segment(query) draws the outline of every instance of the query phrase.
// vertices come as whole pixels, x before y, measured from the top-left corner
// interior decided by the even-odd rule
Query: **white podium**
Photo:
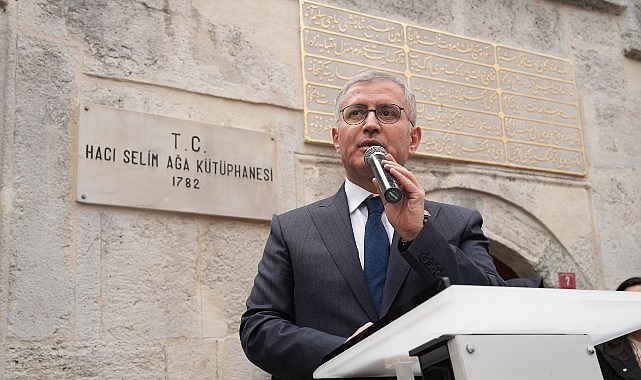
[[[314,371],[314,378],[394,377],[405,380],[420,376],[433,365],[446,365],[448,360],[456,380],[505,380],[548,379],[579,380],[602,379],[594,349],[595,345],[641,328],[641,293],[565,289],[470,286],[453,285],[446,288],[398,317],[379,326],[377,322],[353,342],[348,342]]]

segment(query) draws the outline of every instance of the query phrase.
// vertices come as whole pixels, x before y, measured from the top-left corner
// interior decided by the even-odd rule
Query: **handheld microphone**
[[[381,162],[387,154],[387,152],[382,146],[372,146],[367,149],[364,155],[364,161],[372,170],[376,179],[377,179],[381,192],[389,203],[395,203],[401,200],[402,196],[402,193],[395,180],[389,172],[385,170]]]

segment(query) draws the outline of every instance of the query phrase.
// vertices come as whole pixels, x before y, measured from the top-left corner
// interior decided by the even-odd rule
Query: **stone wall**
[[[272,133],[277,141],[278,171],[276,209],[282,212],[335,192],[345,175],[332,146],[304,143],[298,0],[178,1],[0,0],[0,378],[72,378],[265,379],[269,377],[246,360],[238,340],[238,324],[269,229],[269,222],[204,215],[83,204],[75,202],[76,162],[79,104],[90,103],[171,117]],[[637,189],[641,188],[641,3],[637,0],[604,1],[502,0],[370,1],[365,8],[352,0],[326,0],[326,4],[569,59],[574,63],[588,169],[587,177],[577,177],[418,157],[409,164],[426,188],[429,198],[478,208],[485,217],[484,230],[498,248],[494,254],[521,275],[543,276],[547,286],[558,287],[558,272],[575,272],[579,289],[612,289],[624,278],[641,274],[641,204]]]

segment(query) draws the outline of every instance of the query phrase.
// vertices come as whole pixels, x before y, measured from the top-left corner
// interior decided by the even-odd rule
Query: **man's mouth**
[[[362,148],[364,148],[366,149],[372,146],[382,146],[382,144],[375,140],[364,140],[358,145]]]

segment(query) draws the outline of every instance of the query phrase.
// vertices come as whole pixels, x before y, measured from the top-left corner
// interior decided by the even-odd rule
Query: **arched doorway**
[[[595,288],[595,282],[598,277],[594,272],[595,267],[584,259],[577,261],[574,254],[564,247],[555,234],[546,224],[524,208],[499,196],[476,190],[459,188],[432,189],[429,193],[431,199],[447,203],[459,205],[480,211],[484,219],[483,230],[490,241],[490,253],[494,260],[500,275],[506,279],[517,278],[533,278],[542,279],[546,287],[558,287],[558,272],[577,272],[577,288],[590,289]]]
[[[490,240],[490,246],[489,250],[499,274],[505,280],[516,278],[540,278],[539,274],[536,271],[531,264],[515,251],[496,240]]]

